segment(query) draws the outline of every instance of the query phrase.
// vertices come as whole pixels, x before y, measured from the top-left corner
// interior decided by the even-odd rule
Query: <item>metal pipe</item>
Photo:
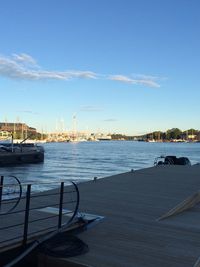
[[[4,176],[1,176],[0,183],[0,210],[1,210],[2,196],[3,192],[3,188]]]
[[[25,213],[24,228],[23,241],[22,245],[23,243],[23,246],[25,246],[27,242],[28,230],[29,218],[30,204],[31,188],[31,184],[29,184],[27,185],[26,200],[26,206]]]
[[[61,182],[60,191],[60,195],[59,210],[58,224],[58,228],[61,228],[62,224],[62,216],[63,204],[63,200],[64,186],[64,182]]]
[[[14,140],[12,139],[14,139],[13,134],[12,132],[11,137],[11,151],[14,152],[14,143],[13,145]]]

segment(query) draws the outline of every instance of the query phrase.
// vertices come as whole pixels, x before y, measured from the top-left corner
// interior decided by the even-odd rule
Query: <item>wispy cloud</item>
[[[29,55],[25,54],[26,53],[23,53],[19,54],[13,54],[13,60],[17,61],[15,62],[20,62],[24,64],[29,64],[33,66],[38,66],[35,59]]]
[[[87,105],[89,106],[82,106],[80,109],[81,111],[86,112],[96,112],[104,110],[103,109],[99,107],[93,106]]]
[[[137,79],[145,79],[156,80],[160,79],[160,77],[151,75],[147,75],[143,74],[133,73],[131,76]]]
[[[118,81],[126,83],[135,83],[133,80],[126,76],[122,75],[110,75],[108,78],[108,79],[116,81]]]
[[[110,80],[117,81],[125,83],[134,84],[144,85],[150,87],[158,88],[161,86],[155,81],[155,77],[149,76],[147,76],[143,75],[143,77],[133,78],[128,76],[120,75],[111,75],[107,78]]]
[[[153,80],[156,81],[166,80],[169,78],[165,77],[155,76],[151,75],[139,74],[132,74],[131,76],[137,79]]]
[[[5,77],[12,79],[35,80],[62,80],[67,81],[73,79],[92,79],[111,80],[130,84],[139,85],[156,88],[161,87],[158,83],[159,78],[155,76],[143,75],[139,74],[127,76],[123,75],[116,75],[98,74],[92,71],[71,70],[61,71],[54,71],[46,70],[42,69],[42,67],[38,65],[36,60],[28,54],[23,53],[19,54],[14,54],[9,57],[0,55],[0,76]]]
[[[93,72],[89,71],[76,71],[72,70],[68,71],[49,71],[40,69],[36,62],[31,56],[24,54],[16,55],[15,53],[14,55],[10,57],[0,56],[0,75],[6,77],[14,79],[38,80],[44,80],[48,79],[48,80],[52,79],[57,80],[69,80],[75,78],[84,78],[93,79],[97,78],[97,74]]]

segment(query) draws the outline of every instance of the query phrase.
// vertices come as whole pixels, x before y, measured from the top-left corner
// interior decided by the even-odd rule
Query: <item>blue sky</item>
[[[200,18],[199,14],[200,4],[198,0],[171,0],[165,1],[153,0],[31,0],[2,0],[0,6],[0,88],[1,104],[0,121],[14,122],[19,120],[39,130],[54,131],[62,127],[68,130],[72,130],[72,116],[76,114],[78,130],[83,130],[121,133],[128,134],[140,134],[156,130],[166,130],[170,128],[177,127],[183,130],[190,128],[200,129],[200,107],[199,103],[200,95]]]

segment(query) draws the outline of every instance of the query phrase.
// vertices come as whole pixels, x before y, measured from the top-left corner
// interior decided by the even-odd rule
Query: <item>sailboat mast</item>
[[[77,127],[76,118],[76,114],[74,114],[73,117],[73,139],[76,139],[77,132],[76,125]]]

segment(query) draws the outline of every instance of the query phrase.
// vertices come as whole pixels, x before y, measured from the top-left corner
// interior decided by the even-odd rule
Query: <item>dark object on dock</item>
[[[66,232],[64,232],[58,234],[49,240],[45,242],[38,248],[40,252],[44,254],[49,256],[63,258],[72,257],[86,253],[89,251],[88,245],[83,242],[82,240],[77,237]]]
[[[23,246],[15,248],[5,252],[1,253],[0,262],[0,267],[9,267],[13,266],[18,267],[28,267],[26,266],[33,267],[40,266],[38,256],[39,254],[56,258],[66,258],[73,257],[87,253],[89,250],[89,246],[80,239],[74,235],[70,234],[67,232],[61,232],[52,238],[46,241],[38,246],[34,246],[34,242],[29,244],[24,247]],[[15,264],[9,263],[12,258],[20,258],[20,260],[15,262]],[[28,254],[27,251],[31,251]]]
[[[154,162],[155,167],[157,165],[191,165],[191,164],[190,160],[186,157],[182,157],[178,158],[175,156],[163,156],[156,158]]]

